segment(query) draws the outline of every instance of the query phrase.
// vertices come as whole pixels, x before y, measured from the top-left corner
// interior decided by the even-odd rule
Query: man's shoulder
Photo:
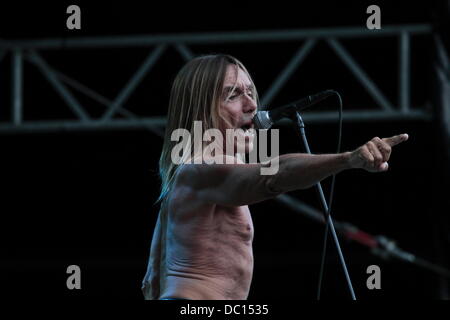
[[[196,193],[198,193],[202,188],[204,178],[205,174],[204,170],[202,170],[201,165],[191,164],[184,164],[177,169],[174,177],[174,181],[171,190],[172,195],[175,195],[175,199],[184,198],[194,198]]]
[[[204,201],[204,193],[207,192],[207,188],[202,181],[203,179],[199,176],[203,174],[197,165],[183,165],[177,172],[175,178],[168,200],[168,206],[171,212],[176,213],[176,216],[182,216],[186,217],[201,212],[205,209],[205,206],[209,207],[211,204]]]
[[[236,157],[224,155],[219,158],[214,159],[212,158],[205,158],[201,161],[183,164],[177,170],[175,180],[178,185],[188,185],[198,187],[202,187],[205,182],[210,182],[227,174],[231,170],[233,165],[240,164],[245,164],[243,161]]]

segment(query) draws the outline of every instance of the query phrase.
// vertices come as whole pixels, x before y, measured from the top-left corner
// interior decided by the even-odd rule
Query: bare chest
[[[234,239],[240,241],[247,242],[251,243],[253,239],[254,233],[254,228],[253,223],[250,212],[248,206],[236,207],[232,208],[226,207],[221,207],[217,206],[215,212],[215,223],[217,232],[230,238],[230,240]]]

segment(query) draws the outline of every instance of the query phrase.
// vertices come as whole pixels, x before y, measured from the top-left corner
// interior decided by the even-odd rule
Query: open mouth
[[[240,127],[243,131],[247,133],[249,129],[252,129],[253,127],[253,125],[251,124],[246,124]]]

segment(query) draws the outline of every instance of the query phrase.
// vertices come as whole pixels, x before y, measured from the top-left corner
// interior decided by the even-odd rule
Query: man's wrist
[[[353,167],[351,161],[351,152],[344,152],[340,154],[342,159],[343,169],[344,170],[348,169],[352,169]]]

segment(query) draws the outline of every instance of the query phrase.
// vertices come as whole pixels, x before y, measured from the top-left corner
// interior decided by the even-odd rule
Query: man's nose
[[[245,100],[243,108],[244,113],[253,113],[256,111],[257,107],[256,102],[250,97],[246,95],[243,96],[245,96]]]

